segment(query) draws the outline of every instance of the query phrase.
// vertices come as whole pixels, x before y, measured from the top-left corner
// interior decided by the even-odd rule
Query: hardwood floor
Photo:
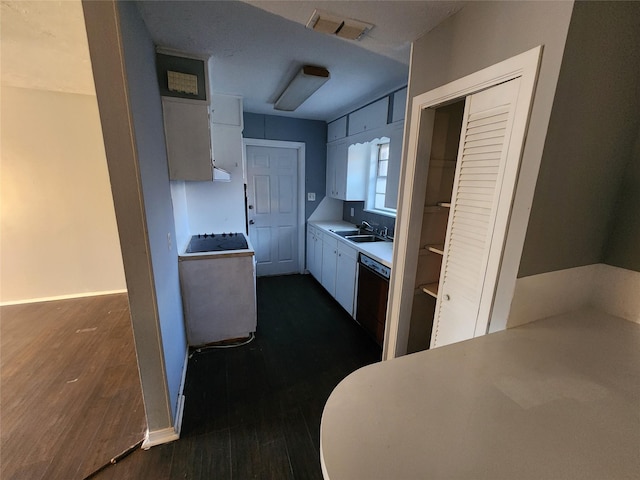
[[[319,457],[319,436],[322,411],[330,392],[345,376],[360,367],[380,360],[381,350],[334,300],[309,276],[294,276],[258,278],[258,330],[254,341],[242,347],[211,350],[193,354],[189,361],[185,391],[186,399],[181,438],[176,442],[134,452],[122,461],[100,472],[95,478],[103,479],[291,479],[310,480],[322,478]]]
[[[144,437],[146,426],[126,294],[104,296],[1,307],[0,312],[1,360],[0,379],[1,383],[0,400],[1,417],[0,452],[0,478],[5,479],[81,479]]]

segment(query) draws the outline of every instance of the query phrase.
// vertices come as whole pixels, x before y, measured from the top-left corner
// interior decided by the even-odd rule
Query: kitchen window
[[[390,140],[384,136],[382,139],[376,140],[370,143],[371,151],[370,173],[369,177],[367,198],[365,210],[383,215],[396,217],[396,209],[385,206],[387,194],[387,176],[389,164]]]

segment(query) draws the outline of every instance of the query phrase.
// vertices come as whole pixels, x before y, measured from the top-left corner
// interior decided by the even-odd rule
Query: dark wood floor
[[[0,311],[1,373],[0,478],[5,479],[81,479],[142,438],[146,427],[126,293],[88,298],[1,307]]]
[[[331,391],[345,376],[360,367],[380,360],[381,350],[321,287],[309,276],[295,276],[258,278],[258,328],[256,339],[248,345],[229,349],[211,350],[194,354],[189,361],[185,391],[186,400],[181,439],[173,443],[136,451],[119,463],[106,469],[95,477],[99,479],[291,479],[310,480],[322,478],[319,457],[319,433],[322,410]]]

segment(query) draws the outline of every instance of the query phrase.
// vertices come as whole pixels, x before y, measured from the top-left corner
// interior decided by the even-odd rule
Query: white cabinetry
[[[327,144],[327,154],[326,195],[340,200],[353,201],[363,201],[365,198],[366,190],[365,186],[366,180],[366,162],[367,158],[360,145],[353,145],[348,147],[346,139]]]
[[[307,234],[307,268],[314,278],[321,282],[322,262],[322,233],[318,231],[315,227],[308,225]]]
[[[385,126],[387,123],[388,117],[389,97],[385,97],[377,101],[350,114],[349,113],[348,134],[350,136],[355,135],[359,133]]]
[[[395,92],[393,95],[393,102],[391,116],[391,122],[393,123],[404,119],[405,115],[407,96],[407,87]]]
[[[337,252],[338,244],[338,240],[327,233],[322,233],[322,264],[321,283],[326,290],[335,298],[336,292]]]
[[[344,116],[328,124],[327,129],[327,141],[330,142],[346,137],[347,133],[347,118],[348,117]]]
[[[212,156],[215,167],[223,169],[228,172],[235,172],[242,168],[242,153],[243,149],[242,142],[243,114],[242,116],[242,98],[237,96],[214,94],[211,101],[211,132]]]
[[[162,97],[163,115],[169,172],[169,179],[174,180],[211,181],[213,177],[213,170],[209,124],[209,107],[205,102],[180,99],[169,97]]]
[[[352,316],[354,316],[354,305],[356,285],[357,257],[358,253],[356,249],[350,247],[342,242],[338,242],[338,252],[336,270],[336,291],[335,298],[346,311]]]
[[[308,223],[307,228],[307,268],[313,277],[317,279],[322,285],[340,304],[351,316],[355,314],[354,310],[356,291],[356,279],[358,250],[346,244],[344,240],[338,239],[333,235],[322,230]]]

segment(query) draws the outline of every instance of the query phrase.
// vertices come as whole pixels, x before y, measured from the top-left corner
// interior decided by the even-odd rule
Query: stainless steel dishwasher
[[[361,253],[359,259],[359,267],[356,320],[374,339],[381,347],[383,342],[386,319],[386,312],[389,288],[389,281],[391,269],[379,262]]]

